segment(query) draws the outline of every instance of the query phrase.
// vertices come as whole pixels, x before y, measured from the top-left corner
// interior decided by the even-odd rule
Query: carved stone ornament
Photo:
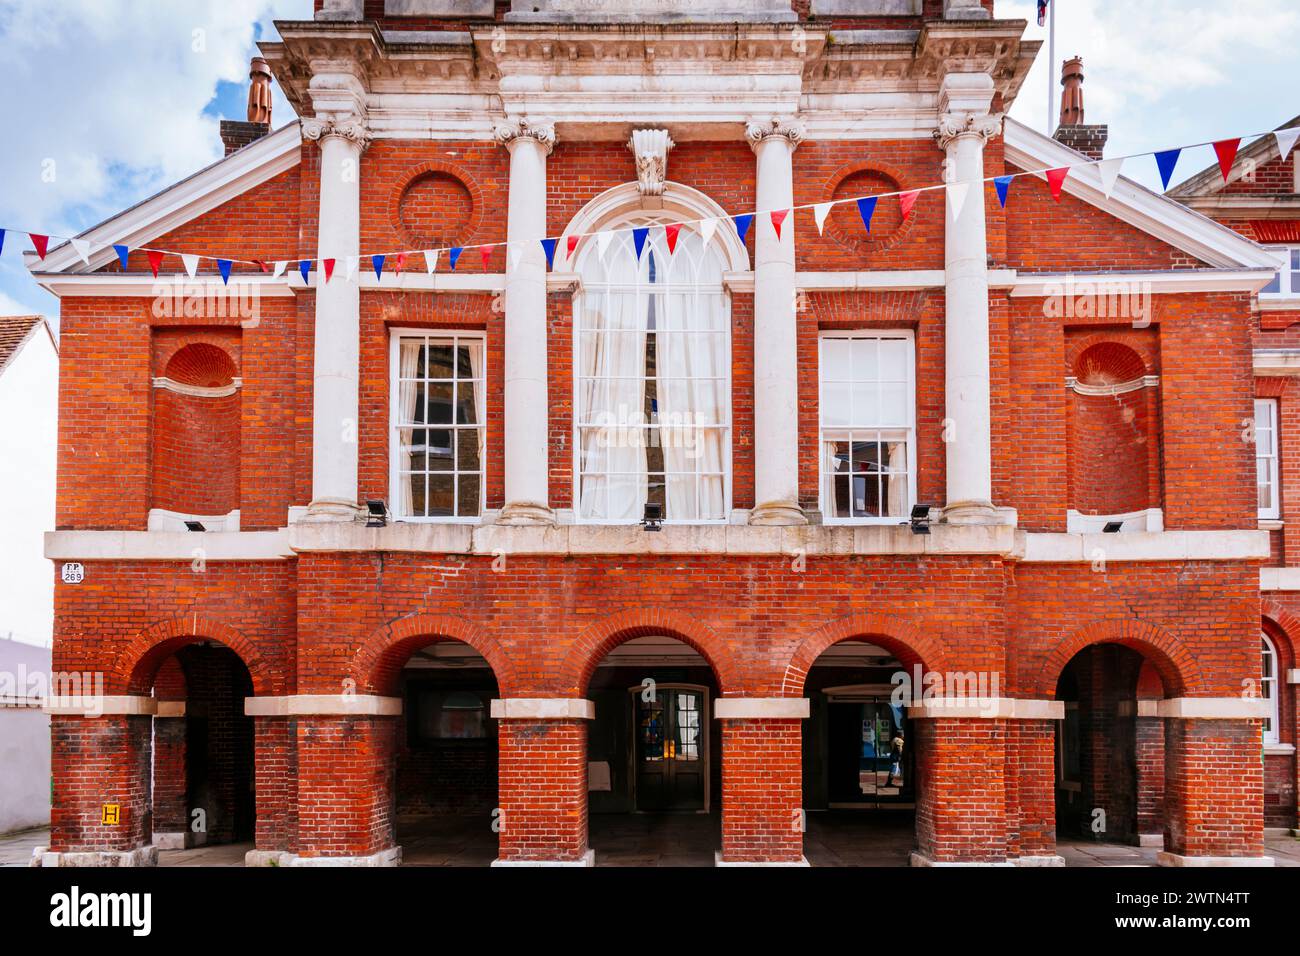
[[[557,140],[554,125],[550,123],[531,121],[525,118],[516,118],[497,125],[494,130],[494,138],[501,145],[509,149],[517,140],[530,139],[538,143],[544,148],[548,156],[553,149]]]
[[[638,190],[641,196],[663,196],[666,177],[668,153],[675,145],[668,132],[661,129],[634,130],[627,146],[634,153],[638,180]]]
[[[302,134],[308,140],[318,141],[331,136],[343,137],[363,149],[370,143],[369,132],[365,124],[358,119],[335,120],[331,121],[314,118],[302,120],[301,128]]]
[[[755,150],[768,137],[778,136],[786,138],[794,150],[806,135],[806,127],[794,117],[773,117],[765,120],[751,120],[746,127],[746,139]]]
[[[982,144],[1001,132],[1003,117],[1002,113],[992,114],[948,113],[940,116],[939,127],[932,133],[940,149],[946,150],[953,141],[962,136],[980,136]]]

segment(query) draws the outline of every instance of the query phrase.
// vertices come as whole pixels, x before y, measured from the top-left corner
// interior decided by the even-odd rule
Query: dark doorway
[[[865,700],[847,701],[832,699],[827,707],[827,761],[829,805],[833,807],[888,806],[914,802],[911,748],[907,746],[907,729],[902,707],[893,705],[886,699],[872,698]]]

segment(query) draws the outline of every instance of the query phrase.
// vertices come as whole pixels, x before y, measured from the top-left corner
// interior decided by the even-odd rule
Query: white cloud
[[[0,290],[0,315],[7,316],[40,314],[42,309],[26,305],[4,292]]]
[[[6,185],[0,204],[3,225],[65,234],[91,224],[212,162],[221,155],[217,118],[202,115],[221,81],[247,83],[248,57],[254,53],[254,23],[264,22],[263,36],[274,36],[269,18],[310,18],[311,0],[213,0],[203,3],[159,3],[146,0],[61,0],[56,4],[38,4],[23,0],[0,0],[0,83],[6,91],[6,147],[0,154],[0,172]],[[275,117],[278,125],[293,115],[281,97]]]

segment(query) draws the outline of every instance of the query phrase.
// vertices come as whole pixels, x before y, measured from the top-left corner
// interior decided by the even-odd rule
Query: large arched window
[[[1279,659],[1274,645],[1266,633],[1261,632],[1261,650],[1262,666],[1261,697],[1269,703],[1269,712],[1264,721],[1262,742],[1266,745],[1279,743],[1280,715],[1278,685],[1278,673]]]
[[[695,225],[683,226],[673,239],[664,226],[675,217],[638,211],[635,217],[601,225],[607,239],[586,237],[577,262],[583,288],[575,307],[575,435],[576,510],[579,522],[632,523],[643,519],[646,503],[659,504],[667,522],[724,522],[730,507],[730,300],[723,284],[724,258],[716,239],[707,244]]]

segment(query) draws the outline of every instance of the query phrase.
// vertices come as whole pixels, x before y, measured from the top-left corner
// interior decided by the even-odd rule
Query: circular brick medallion
[[[399,189],[396,196],[394,216],[398,230],[411,248],[439,248],[466,244],[475,231],[478,208],[473,187],[460,176],[446,169],[424,168],[411,177]]]
[[[870,234],[866,231],[856,202],[841,202],[833,207],[826,223],[825,234],[840,245],[863,255],[881,252],[897,244],[906,233],[909,225],[903,222],[900,207],[896,198],[892,196],[879,200],[872,215]],[[861,162],[844,166],[828,181],[825,200],[844,201],[866,196],[894,193],[906,188],[895,172],[879,164]]]

